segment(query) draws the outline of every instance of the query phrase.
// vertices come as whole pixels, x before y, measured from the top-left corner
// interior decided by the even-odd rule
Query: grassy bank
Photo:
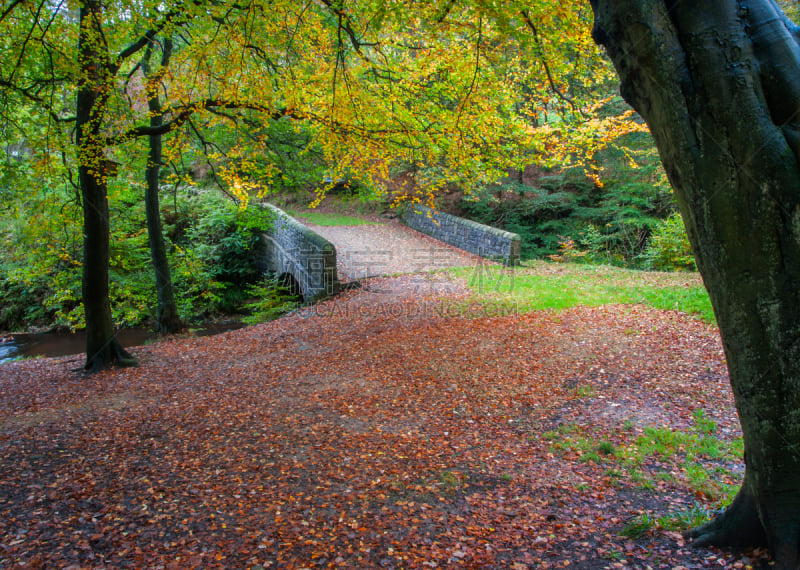
[[[323,212],[306,209],[286,209],[285,211],[302,222],[319,226],[342,226],[365,225],[377,225],[377,223],[358,217],[350,215],[331,212]]]
[[[644,304],[658,309],[683,311],[709,323],[715,322],[709,298],[698,273],[690,272],[669,273],[636,271],[608,266],[530,261],[521,267],[509,268],[493,265],[451,270],[455,276],[465,279],[479,302],[507,304],[523,311],[550,309],[561,310],[577,306],[595,306],[607,304]]]

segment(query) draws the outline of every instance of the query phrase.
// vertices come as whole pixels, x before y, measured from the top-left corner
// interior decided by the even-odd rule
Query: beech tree
[[[82,296],[85,314],[87,339],[87,355],[86,368],[95,370],[114,364],[130,365],[136,362],[122,347],[115,335],[111,314],[108,273],[110,251],[109,246],[109,217],[107,182],[110,166],[105,157],[106,145],[104,141],[103,124],[111,89],[110,82],[119,68],[118,60],[113,59],[103,39],[102,24],[104,17],[100,1],[88,0],[79,9],[79,29],[78,52],[81,75],[78,83],[75,126],[76,132],[75,138],[79,157],[78,166],[79,184],[82,196],[84,220]],[[137,50],[129,48],[132,53],[145,46],[144,40]],[[131,53],[122,53],[119,58],[129,57]]]
[[[742,487],[729,507],[711,522],[688,533],[697,545],[769,545],[778,569],[795,570],[800,567],[800,257],[800,30],[783,14],[774,0],[709,0],[676,2],[661,0],[592,0],[595,17],[593,37],[608,50],[622,82],[621,94],[645,119],[654,137],[681,210],[698,265],[710,295],[722,337],[731,383],[744,435],[746,470]]]
[[[108,201],[108,184],[119,165],[110,159],[115,148],[135,138],[148,138],[150,143],[149,163],[146,170],[147,190],[145,194],[152,255],[156,276],[160,329],[173,330],[179,326],[161,230],[158,203],[158,178],[161,162],[161,136],[180,127],[194,114],[209,108],[247,105],[245,101],[228,99],[229,92],[216,92],[210,80],[194,92],[192,82],[169,107],[163,109],[157,95],[160,81],[169,63],[173,47],[169,40],[164,40],[160,68],[153,71],[150,61],[156,38],[193,25],[195,31],[201,23],[217,29],[228,23],[226,7],[219,8],[220,15],[213,13],[214,4],[178,3],[169,7],[159,4],[142,11],[153,15],[149,18],[133,17],[125,6],[85,0],[75,14],[58,5],[36,7],[24,2],[13,2],[0,15],[0,23],[10,32],[8,67],[0,71],[0,91],[3,103],[10,106],[20,101],[42,109],[53,125],[74,125],[73,138],[49,140],[36,150],[46,156],[59,146],[67,161],[68,149],[74,152],[83,216],[82,297],[87,337],[85,369],[98,370],[114,365],[130,365],[136,362],[120,344],[115,333],[109,294],[110,221]],[[124,97],[128,83],[141,67],[145,86],[141,93],[149,124],[137,125],[141,117],[128,115],[134,106]],[[74,108],[69,104],[70,90],[74,90]],[[144,56],[137,65],[134,58],[143,52]],[[231,12],[238,15],[247,10],[238,8]]]
[[[157,296],[157,312],[155,329],[159,332],[166,333],[178,332],[183,326],[178,311],[175,299],[174,288],[167,256],[167,251],[162,229],[159,194],[160,188],[160,176],[163,157],[163,148],[162,134],[157,133],[148,136],[148,161],[145,170],[145,205],[151,261],[153,266]],[[162,54],[160,64],[157,70],[152,69],[151,60],[153,52],[152,44],[147,48],[141,64],[142,71],[146,79],[147,101],[150,114],[150,125],[155,131],[163,125],[162,105],[159,96],[160,78],[167,70],[174,46],[171,38],[165,38],[161,45]]]

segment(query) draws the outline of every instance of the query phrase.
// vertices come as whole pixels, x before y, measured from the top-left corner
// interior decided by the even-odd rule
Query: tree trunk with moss
[[[152,267],[154,271],[157,296],[157,308],[156,331],[162,333],[172,333],[181,330],[183,326],[178,313],[161,221],[159,193],[159,181],[163,157],[161,134],[148,135],[149,151],[146,171],[145,208]],[[172,41],[166,38],[162,47],[162,55],[160,67],[155,73],[151,70],[152,42],[145,53],[142,68],[147,81],[148,97],[148,106],[150,114],[150,126],[155,130],[163,125],[163,116],[158,91],[161,77],[168,66],[172,51]]]
[[[102,35],[99,27],[102,20],[102,8],[98,0],[88,0],[81,6],[79,16],[80,30],[78,50],[82,76],[78,87],[76,117],[76,140],[79,156],[78,170],[84,218],[82,293],[87,332],[86,369],[96,371],[115,365],[130,365],[136,362],[121,346],[114,332],[109,297],[109,210],[107,196],[107,178],[111,174],[106,160],[101,126],[108,95],[107,59],[102,43]]]
[[[799,29],[781,13],[774,1],[696,0],[591,0],[595,15],[594,39],[606,47],[622,80],[622,96],[642,115],[650,127],[679,204],[698,264],[710,295],[722,337],[731,383],[744,435],[746,472],[743,485],[732,504],[712,522],[689,533],[696,545],[769,545],[778,569],[800,569],[800,63]]]

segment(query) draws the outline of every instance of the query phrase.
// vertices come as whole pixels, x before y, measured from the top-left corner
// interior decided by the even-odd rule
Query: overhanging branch
[[[573,99],[564,93],[556,86],[548,63],[544,53],[543,47],[536,27],[526,10],[522,10],[521,13],[524,21],[533,34],[535,44],[537,53],[544,67],[549,84],[552,90],[557,96],[570,105],[575,112],[580,112]]]
[[[278,119],[285,116],[301,118],[300,114],[290,109],[271,110],[263,106],[250,103],[212,99],[208,99],[189,105],[165,110],[162,116],[178,112],[171,119],[158,126],[137,126],[106,140],[106,144],[110,146],[122,143],[132,139],[145,136],[164,135],[183,126],[196,112],[208,109],[241,109],[252,110],[269,113],[271,119]]]
[[[351,17],[343,10],[340,3],[335,3],[331,0],[321,0],[323,4],[329,8],[337,18],[338,22],[337,25],[340,31],[343,30],[347,35],[357,54],[365,61],[369,63],[369,59],[362,51],[362,46],[370,46],[375,44],[365,43],[359,39],[353,28]]]

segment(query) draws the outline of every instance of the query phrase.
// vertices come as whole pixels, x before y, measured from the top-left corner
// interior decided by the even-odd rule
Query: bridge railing
[[[406,209],[404,220],[407,226],[444,242],[482,257],[503,263],[511,266],[520,264],[521,240],[520,235],[455,216],[443,212],[435,211],[421,204],[409,204]]]

